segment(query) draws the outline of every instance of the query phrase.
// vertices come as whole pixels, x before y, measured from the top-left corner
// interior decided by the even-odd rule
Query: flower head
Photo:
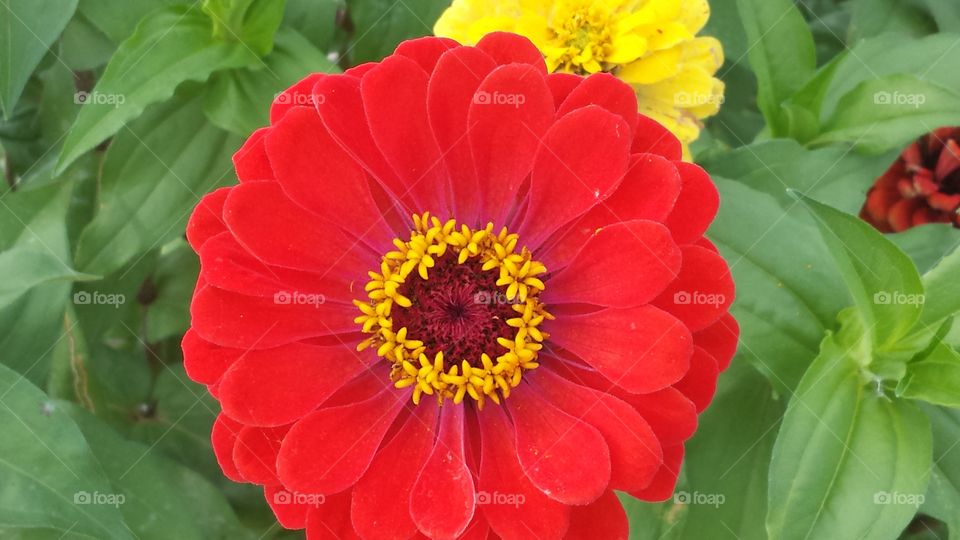
[[[897,160],[876,182],[867,195],[867,199],[861,211],[861,217],[882,232],[898,232],[927,223],[951,223],[960,227],[960,143],[960,128],[948,128],[936,130],[920,138],[905,149]]]
[[[680,161],[680,143],[657,123],[639,115],[631,88],[606,73],[583,78],[548,74],[543,59],[528,39],[496,32],[471,48],[437,37],[405,42],[387,59],[336,75],[312,74],[274,101],[270,126],[254,133],[234,158],[240,184],[210,193],[198,204],[187,227],[188,239],[201,258],[201,273],[191,307],[192,324],[183,341],[185,367],[192,378],[207,385],[224,407],[212,430],[213,447],[224,473],[232,479],[261,485],[281,524],[324,538],[563,538],[591,533],[602,538],[627,538],[627,520],[613,489],[653,501],[671,496],[685,446],[736,348],[738,327],[727,311],[734,293],[727,264],[703,235],[718,207],[718,191],[699,167]]]
[[[496,30],[514,32],[530,38],[544,55],[549,71],[587,75],[602,72],[610,73],[631,84],[636,91],[641,112],[664,125],[685,144],[697,139],[701,128],[701,120],[716,113],[723,100],[724,84],[713,76],[723,63],[722,45],[713,37],[696,37],[709,18],[710,10],[707,0],[512,0],[493,2],[482,0],[455,0],[436,23],[435,34],[470,44],[478,42],[486,33]]]

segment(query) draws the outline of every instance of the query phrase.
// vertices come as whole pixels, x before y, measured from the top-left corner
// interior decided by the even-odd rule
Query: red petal
[[[694,334],[694,343],[697,347],[701,347],[716,359],[720,371],[726,370],[736,352],[740,330],[737,321],[728,312],[716,322]]]
[[[684,452],[684,446],[682,445],[663,447],[664,457],[664,464],[658,472],[652,483],[648,487],[641,490],[628,492],[633,496],[644,501],[651,502],[660,502],[665,501],[671,497],[674,491],[680,470]]]
[[[682,246],[683,261],[678,278],[652,303],[669,312],[680,320],[694,332],[701,330],[712,324],[726,314],[735,297],[735,286],[727,264],[721,256],[707,249],[697,246]]]
[[[275,349],[252,350],[241,356],[224,375],[220,382],[220,399],[225,412],[242,423],[255,426],[276,426],[288,424],[310,413],[340,388],[378,358],[373,354],[357,352],[346,345],[319,346],[302,343],[292,343]]]
[[[415,481],[434,446],[438,413],[436,402],[428,399],[416,408],[394,438],[379,451],[367,471],[354,488],[351,510],[352,520],[355,530],[366,540],[390,540],[396,538],[409,538],[418,532],[410,512],[410,495]]]
[[[696,165],[678,161],[676,165],[682,180],[682,190],[671,213],[666,220],[666,225],[673,231],[677,244],[693,243],[702,236],[709,226],[716,214],[719,207],[719,195],[715,186],[707,173]]]
[[[517,459],[517,450],[514,442],[513,431],[502,407],[491,406],[478,413],[482,432],[482,453],[477,500],[479,506],[491,527],[499,537],[505,540],[523,540],[531,537],[541,539],[562,538],[568,526],[570,511],[568,506],[547,497],[527,479]]]
[[[652,300],[674,280],[681,267],[681,252],[666,227],[651,221],[631,221],[615,224],[598,230],[586,243],[570,265],[551,277],[544,298],[548,305],[563,303],[588,303],[601,306],[620,307],[630,307],[645,304]]]
[[[597,539],[610,540],[626,540],[629,536],[629,520],[620,501],[613,491],[607,491],[604,495],[589,505],[580,507],[574,507],[571,517],[570,529],[564,540],[593,540]]]
[[[401,56],[392,56],[387,58],[363,77],[361,87],[365,111],[373,138],[386,160],[393,168],[422,211],[429,211],[444,216],[449,215],[450,185],[449,177],[437,142],[428,123],[427,100],[428,75],[413,61]]]
[[[350,509],[351,491],[324,497],[324,503],[310,509],[307,517],[306,530],[306,540],[361,540],[352,527],[350,516]]]
[[[519,63],[528,64],[535,67],[539,73],[546,74],[546,65],[542,55],[535,45],[527,38],[516,34],[505,32],[492,32],[487,34],[477,43],[476,47],[482,50],[492,57],[499,64]]]
[[[678,161],[682,159],[682,146],[679,140],[666,128],[654,120],[644,115],[639,115],[637,127],[634,133],[634,140],[632,146],[632,153],[646,153],[657,154],[671,161]]]
[[[291,110],[302,107],[313,108],[316,104],[313,89],[318,80],[327,75],[320,73],[314,73],[304,78],[278,95],[274,100],[271,106],[270,113],[270,120],[271,124],[276,124]]]
[[[355,277],[362,274],[363,269],[376,267],[378,263],[376,256],[348,237],[336,227],[322,223],[318,217],[292,202],[282,191],[279,185],[270,181],[240,184],[231,191],[224,205],[224,220],[240,244],[262,261],[273,265],[296,269],[329,272],[334,275]]]
[[[434,69],[442,55],[446,52],[460,47],[459,43],[452,39],[441,37],[427,36],[401,42],[395,50],[394,54],[404,56],[413,60],[428,74],[433,73]]]
[[[213,424],[211,432],[211,443],[214,454],[225,476],[236,482],[245,482],[245,479],[241,476],[233,459],[234,448],[238,435],[244,426],[221,413],[217,417]]]
[[[680,380],[689,368],[689,359],[692,353],[692,336],[686,326],[671,315],[651,305],[624,309],[609,308],[581,315],[559,316],[545,328],[551,334],[550,341],[579,356],[613,382],[632,392],[647,393],[662,389]]]
[[[373,200],[365,171],[332,139],[315,110],[311,108],[299,108],[292,111],[273,127],[266,139],[266,148],[277,177],[285,193],[294,201],[327,221],[331,227],[340,226],[362,240],[369,239],[373,244],[389,247],[394,235]]]
[[[547,75],[547,81],[548,85],[554,97],[554,101],[556,109],[560,109],[563,103],[573,90],[583,82],[584,78],[580,76],[567,73],[557,72]]]
[[[194,251],[198,252],[204,243],[210,238],[228,230],[222,218],[224,203],[232,188],[221,188],[205,195],[197,204],[186,226],[186,237]]]
[[[319,496],[292,493],[280,485],[264,487],[264,497],[276,516],[278,522],[286,529],[302,529],[306,527],[308,513],[311,509],[317,507],[324,502],[323,497]]]
[[[543,77],[536,69],[525,64],[498,67],[482,82],[470,106],[468,117],[470,143],[476,165],[482,209],[480,216],[502,226],[520,187],[532,168],[534,155],[544,134],[554,121],[555,112],[552,97]]]
[[[246,481],[262,485],[279,485],[279,480],[276,475],[276,466],[277,456],[281,443],[289,428],[288,426],[273,428],[248,427],[243,428],[238,435],[237,442],[234,448],[233,458],[239,473]]]
[[[242,247],[228,230],[220,234],[205,243],[199,252],[201,264],[201,274],[207,283],[221,289],[247,295],[273,298],[277,295],[289,295],[294,292],[305,295],[312,295],[318,299],[323,298],[324,302],[351,303],[356,296],[351,290],[351,282],[345,279],[322,274],[268,265],[256,258]]]
[[[352,320],[356,315],[356,308],[345,304],[283,303],[283,299],[244,296],[207,286],[195,293],[191,306],[192,325],[197,334],[205,340],[220,346],[239,348],[269,348],[313,337],[347,333],[357,330],[357,326]]]
[[[664,447],[681,443],[689,438],[695,433],[698,422],[696,406],[676,388],[669,387],[653,393],[623,396],[645,419],[651,427]]]
[[[483,79],[497,66],[488,55],[473,47],[460,47],[444,54],[437,64],[430,81],[428,89],[429,120],[449,170],[452,184],[454,212],[458,220],[471,226],[478,225],[479,199],[477,195],[478,183],[474,161],[469,142],[467,118],[470,106]]]
[[[275,177],[265,151],[264,142],[265,136],[270,132],[270,128],[260,128],[252,133],[241,148],[233,156],[233,162],[239,182],[262,181],[272,181]]]
[[[609,73],[598,73],[590,76],[572,92],[558,109],[558,116],[562,116],[576,109],[591,105],[597,105],[621,117],[630,126],[631,134],[636,130],[639,118],[636,94],[632,88]]]
[[[398,200],[403,201],[408,207],[412,207],[412,200],[407,188],[387,162],[371,135],[361,94],[361,80],[348,76],[326,76],[319,79],[313,90],[316,107],[325,125],[334,139],[340,144],[342,148],[358,162]]]
[[[538,394],[533,388],[527,386],[516,388],[506,402],[513,420],[519,461],[528,479],[547,496],[562,503],[580,505],[594,501],[606,490],[610,480],[610,454],[606,443],[598,430],[585,422],[561,411]]]
[[[575,415],[595,427],[603,436],[609,448],[611,467],[610,488],[620,490],[640,489],[648,485],[662,463],[662,454],[659,441],[643,417],[627,403],[609,394],[573,383],[546,368],[530,374],[531,380],[539,386],[546,398],[567,414]]]
[[[611,196],[601,204],[595,206],[576,223],[565,231],[558,242],[547,248],[540,258],[550,268],[563,268],[598,228],[621,222],[641,219],[662,222],[671,211],[680,192],[681,185],[679,173],[673,163],[653,154],[635,154],[623,180]]]
[[[354,485],[367,469],[387,430],[408,399],[391,389],[382,392],[363,402],[318,410],[294,424],[283,443],[278,458],[279,475],[284,485],[297,492],[330,494],[339,492]]]
[[[629,161],[629,127],[621,118],[595,105],[577,110],[560,118],[547,132],[537,152],[532,171],[529,204],[524,220],[518,231],[527,245],[537,246],[556,229],[588,211],[592,207],[610,196],[622,179]],[[584,139],[583,134],[591,134]]]
[[[889,214],[887,218],[894,232],[901,232],[910,228],[913,226],[912,217],[915,211],[923,205],[922,201],[918,199],[902,199],[891,207]]]
[[[690,363],[690,369],[681,381],[673,386],[678,389],[696,405],[698,413],[704,411],[712,400],[716,390],[719,371],[716,360],[708,353],[699,347],[695,347]]]
[[[220,380],[223,374],[244,351],[243,349],[232,349],[218,346],[204,340],[191,328],[185,333],[181,345],[183,352],[183,363],[186,373],[193,381],[204,384],[213,384]]]
[[[949,175],[960,169],[960,146],[955,140],[951,139],[946,141],[945,146],[941,152],[935,170],[935,174],[938,179],[944,179]]]
[[[450,406],[441,408],[440,433],[435,445],[412,489],[409,503],[410,513],[419,530],[431,538],[456,538],[464,532],[473,518],[475,510],[474,484],[472,475],[464,460],[464,408],[460,406]]]

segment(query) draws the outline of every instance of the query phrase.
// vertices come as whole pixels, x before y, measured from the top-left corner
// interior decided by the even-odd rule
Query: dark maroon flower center
[[[437,259],[427,281],[414,274],[408,277],[399,292],[411,300],[412,306],[408,308],[395,306],[393,314],[395,328],[408,328],[408,338],[423,341],[428,358],[441,351],[454,365],[466,358],[471,364],[478,363],[482,353],[495,357],[503,348],[497,344],[497,337],[503,337],[512,341],[516,331],[505,322],[517,316],[501,287],[496,285],[498,273],[482,270],[482,262],[477,258],[471,258],[459,265],[456,255],[449,252]]]

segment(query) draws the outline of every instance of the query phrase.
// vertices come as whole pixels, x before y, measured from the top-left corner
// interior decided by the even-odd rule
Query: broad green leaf
[[[202,9],[214,22],[214,36],[224,41],[238,41],[259,56],[267,55],[273,47],[273,38],[283,18],[285,4],[285,0],[204,0]]]
[[[332,47],[338,23],[338,14],[347,8],[345,0],[287,0],[283,23],[284,27],[297,31],[321,51],[329,52]]]
[[[925,401],[932,404],[953,407],[960,407],[960,354],[947,344],[939,343],[924,359],[907,364],[907,373],[897,390],[898,396]]]
[[[0,67],[0,105],[5,119],[10,117],[27,82],[34,70],[56,40],[75,11],[78,0],[4,0],[0,5]]]
[[[960,31],[960,6],[952,0],[924,0],[930,12],[934,18],[938,28],[942,32],[956,32]]]
[[[960,92],[942,87],[934,83],[921,80],[909,75],[896,75],[885,78],[866,81],[843,97],[833,115],[824,122],[823,133],[812,143],[850,142],[867,152],[877,153],[897,148],[936,127],[960,123]]]
[[[69,23],[62,34],[59,52],[60,59],[72,70],[77,71],[92,70],[106,64],[116,49],[116,45],[99,29],[79,13]]]
[[[157,12],[144,20],[130,38],[123,42],[110,61],[103,75],[91,92],[83,97],[84,105],[64,144],[57,169],[61,171],[78,157],[113,135],[128,122],[138,117],[148,105],[166,100],[172,96],[176,88],[185,81],[202,81],[218,70],[249,65],[259,61],[243,44],[222,42],[212,38],[212,22],[196,8],[181,8],[177,7]]]
[[[837,71],[846,58],[848,52],[844,51],[832,58],[830,62],[818,70],[815,76],[808,80],[806,84],[784,103],[783,107],[788,129],[787,133],[789,137],[805,143],[819,134],[821,113],[826,93],[832,83]]]
[[[780,107],[782,103],[799,90],[815,72],[816,58],[813,38],[808,25],[792,0],[738,0],[737,4],[747,39],[752,46],[748,49],[749,60],[758,81],[758,103],[774,136],[781,134],[785,127]]]
[[[146,342],[155,343],[172,336],[183,334],[189,326],[190,318],[189,308],[199,271],[199,260],[185,241],[178,239],[162,255],[156,267],[156,272],[149,282],[155,292],[147,307],[146,318]]]
[[[82,0],[78,8],[79,12],[114,43],[119,44],[129,37],[144,18],[153,12],[179,4],[185,4],[180,0]]]
[[[200,99],[181,96],[166,104],[152,109],[136,122],[120,133],[109,149],[103,165],[101,182],[100,209],[95,218],[83,231],[76,254],[76,267],[84,271],[106,276],[140,254],[160,246],[181,235],[191,209],[205,193],[224,182],[232,173],[230,157],[241,142],[209,124],[202,113]]]
[[[48,248],[38,243],[27,243],[10,250],[0,253],[0,275],[6,276],[0,286],[0,308],[5,307],[34,287],[46,283],[58,281],[97,280],[97,276],[79,273],[70,268],[66,261]]]
[[[432,35],[434,23],[450,3],[433,0],[405,0],[400,2],[392,0],[347,0],[348,13],[354,25],[353,40],[348,50],[352,66],[371,61],[379,61],[392,52],[401,41],[416,37]]]
[[[957,442],[960,438],[960,410],[926,405],[923,409],[930,419],[933,435],[933,463],[926,499],[921,509],[922,512],[935,517],[947,523],[951,536],[954,537],[960,529],[960,514],[957,510],[960,506],[960,452],[957,452]]]
[[[123,496],[123,502],[119,507],[129,528],[139,539],[146,540],[229,538],[257,538],[251,532],[243,529],[233,511],[221,492],[197,473],[164,457],[149,447],[126,439],[91,414],[71,404],[63,403],[82,431],[113,487],[113,492]]]
[[[811,218],[798,206],[786,212],[771,196],[731,181],[715,177],[722,199],[719,213],[708,234],[728,261],[738,288],[732,312],[741,325],[740,355],[768,376],[779,393],[787,393],[793,389],[817,352],[824,333],[835,325],[837,313],[848,304],[843,283],[836,274],[829,253],[823,243]]]
[[[878,395],[873,384],[863,380],[856,366],[863,360],[851,357],[852,351],[842,348],[832,335],[824,340],[820,355],[804,376],[786,411],[774,448],[770,471],[770,493],[767,529],[770,537],[785,540],[819,538],[889,539],[906,526],[922,503],[928,481],[932,447],[930,425],[924,414],[912,403]]]
[[[913,3],[901,0],[852,0],[853,16],[850,31],[852,43],[861,39],[887,33],[896,33],[914,36],[921,36],[936,32],[936,26],[931,18],[920,6],[919,2]]]
[[[283,29],[276,35],[276,45],[272,53],[263,60],[265,65],[254,68],[224,71],[216,74],[213,78],[204,102],[204,111],[213,123],[222,128],[246,136],[258,128],[268,124],[270,107],[276,95],[311,73],[339,71],[324,55],[295,30]]]
[[[689,508],[686,517],[679,526],[682,538],[711,538],[719,531],[727,531],[732,538],[753,539],[764,538],[768,476],[767,472],[778,425],[783,414],[784,406],[775,396],[772,387],[751,366],[735,366],[721,378],[722,387],[708,410],[701,417],[697,433],[686,447],[685,466],[687,486],[679,495]]]
[[[928,224],[914,227],[900,233],[885,235],[892,241],[912,259],[920,272],[925,273],[929,271],[955,249],[960,246],[960,229],[956,228],[949,224]],[[931,316],[940,309],[936,306],[943,300],[949,301],[949,298],[928,298],[921,318],[922,322],[928,320],[927,310],[929,310]],[[925,288],[930,287],[925,282]]]
[[[707,158],[701,163],[711,174],[726,178],[735,178],[739,182],[777,198],[782,207],[791,207],[797,202],[787,193],[787,189],[793,189],[813,198],[830,201],[833,206],[851,213],[857,213],[865,201],[866,193],[876,180],[896,157],[895,153],[882,158],[864,156],[852,151],[847,147],[833,146],[811,151],[792,139],[778,139],[759,142]]]
[[[10,529],[43,529],[57,531],[60,537],[95,539],[123,539],[134,538],[124,527],[121,514],[116,506],[109,504],[114,492],[80,431],[66,412],[42,392],[9,368],[0,365],[0,422],[5,434],[0,440],[0,523]]]
[[[890,241],[863,221],[807,197],[797,194],[798,198],[810,211],[816,219],[825,243],[829,248],[858,309],[857,313],[863,322],[864,330],[872,337],[871,342],[875,346],[882,349],[893,345],[908,332],[920,315],[924,300],[923,289],[918,272],[910,259]]]
[[[926,293],[926,300],[923,313],[919,322],[922,327],[934,326],[940,321],[960,311],[960,280],[957,275],[960,271],[960,249],[956,249],[944,258],[932,269],[923,276],[923,283]]]
[[[641,501],[622,493],[620,499],[628,518],[630,525],[630,540],[680,540],[681,536],[682,525],[685,513],[685,507],[674,503],[672,499],[660,504],[654,504]]]

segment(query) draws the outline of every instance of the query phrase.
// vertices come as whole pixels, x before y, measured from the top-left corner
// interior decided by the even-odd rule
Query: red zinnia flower
[[[876,183],[869,192],[860,216],[882,232],[898,232],[927,223],[950,223],[960,227],[960,128],[941,128],[922,137],[905,149],[898,159]]]
[[[548,75],[541,56],[527,39],[500,32],[468,48],[446,39],[426,38],[402,43],[393,56],[337,75],[311,75],[278,97],[271,110],[271,126],[255,133],[234,158],[240,185],[207,194],[193,214],[186,232],[203,265],[192,305],[192,327],[183,340],[185,368],[221,401],[223,410],[212,431],[213,448],[227,477],[262,485],[281,525],[306,529],[310,538],[627,538],[627,519],[613,489],[653,502],[671,496],[687,441],[736,347],[738,325],[727,312],[734,292],[728,266],[703,235],[718,207],[718,193],[708,176],[695,165],[681,162],[681,144],[661,126],[639,115],[633,90],[610,75]]]

